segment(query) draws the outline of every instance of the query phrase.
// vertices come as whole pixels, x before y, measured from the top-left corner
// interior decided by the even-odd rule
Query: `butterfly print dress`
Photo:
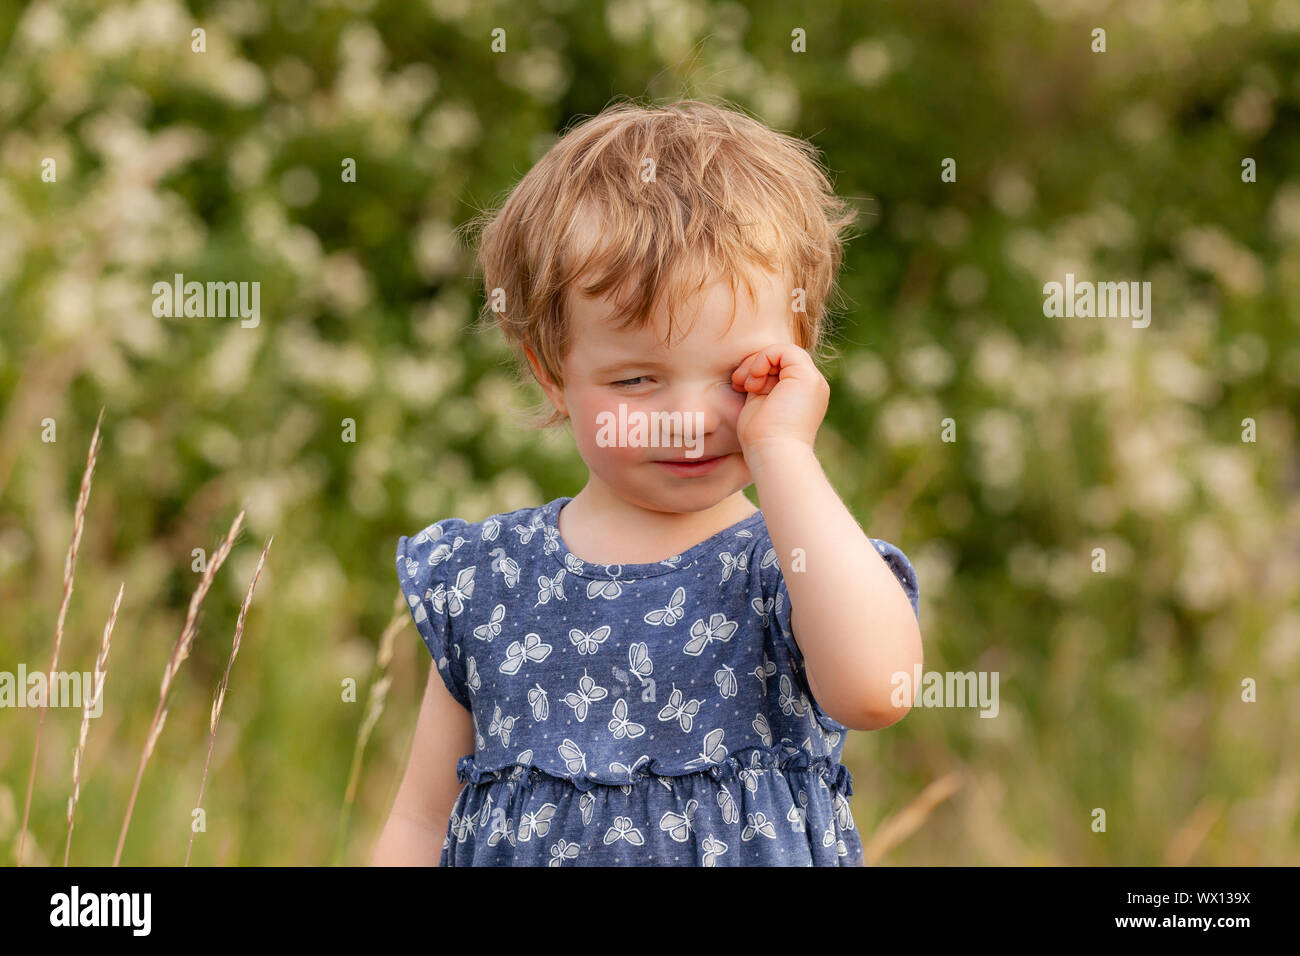
[[[456,770],[462,788],[452,809],[439,863],[443,866],[515,865],[828,866],[860,864],[863,848],[850,811],[851,775],[841,761],[847,728],[822,711],[810,692],[790,623],[790,598],[761,510],[670,559],[646,564],[607,565],[584,562],[571,553],[559,533],[558,514],[571,498],[561,497],[539,507],[498,514],[475,524],[450,516],[397,543],[397,573],[412,616],[447,689],[473,716],[475,751],[460,758]],[[917,581],[908,557],[892,545],[872,538],[917,611]]]

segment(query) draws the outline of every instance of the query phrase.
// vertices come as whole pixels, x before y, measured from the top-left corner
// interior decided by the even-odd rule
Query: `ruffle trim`
[[[737,780],[741,771],[759,769],[777,769],[784,775],[801,774],[822,776],[830,790],[841,792],[847,797],[853,794],[852,776],[848,768],[828,755],[814,757],[802,751],[787,753],[751,746],[731,753],[721,762],[701,768],[666,771],[651,770],[655,760],[639,765],[628,778],[617,778],[612,775],[578,776],[558,775],[534,764],[509,763],[498,767],[483,767],[478,764],[473,754],[462,756],[457,763],[457,778],[463,784],[478,784],[496,782],[523,782],[531,786],[542,780],[565,783],[585,792],[596,786],[634,786],[648,778],[683,777],[705,774],[719,781]]]

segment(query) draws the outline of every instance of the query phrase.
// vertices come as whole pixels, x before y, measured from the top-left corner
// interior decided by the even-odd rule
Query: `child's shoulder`
[[[427,525],[410,539],[415,542],[437,541],[455,536],[468,540],[485,541],[497,540],[512,527],[518,526],[522,529],[539,526],[543,523],[549,503],[493,514],[474,522],[459,516],[443,517]]]
[[[476,521],[459,516],[446,516],[430,523],[413,535],[398,537],[397,562],[412,579],[434,569],[440,569],[443,574],[452,569],[469,569],[486,558],[502,554],[501,547],[527,541],[545,528],[544,517],[548,503],[494,514]]]

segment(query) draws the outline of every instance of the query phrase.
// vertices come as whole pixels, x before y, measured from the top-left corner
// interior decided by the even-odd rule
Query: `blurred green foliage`
[[[727,96],[772,126],[811,139],[865,217],[847,253],[831,406],[818,447],[829,476],[866,529],[903,547],[919,570],[927,670],[1000,672],[1000,714],[918,708],[885,733],[853,733],[846,754],[863,841],[910,804],[917,829],[882,853],[881,863],[1300,863],[1300,466],[1296,429],[1300,358],[1300,10],[1297,0],[883,4],[553,0],[536,4],[111,0],[0,5],[0,601],[0,670],[48,663],[77,488],[99,407],[106,417],[61,661],[89,670],[116,587],[125,581],[102,717],[92,722],[71,861],[109,863],[162,674],[195,584],[192,549],[213,550],[240,508],[247,527],[208,600],[137,804],[123,862],[164,866],[182,861],[207,743],[210,698],[225,666],[239,603],[266,537],[276,535],[226,697],[194,860],[196,864],[309,864],[330,861],[379,636],[393,614],[395,540],[449,514],[473,520],[578,491],[587,474],[568,437],[521,430],[516,412],[541,394],[514,383],[501,341],[467,333],[482,293],[456,229],[504,194],[575,116],[597,113],[613,97]],[[389,668],[393,682],[369,745],[342,859],[364,864],[392,803],[430,661],[408,620]],[[80,713],[53,709],[46,720],[28,846],[34,862],[59,860]],[[261,323],[153,316],[151,286],[179,271],[189,279],[261,281]],[[1044,318],[1042,285],[1065,276],[1153,283],[1153,321]],[[16,849],[37,714],[0,711],[0,841]],[[927,812],[912,801],[945,777],[956,789]],[[339,700],[345,678],[359,682],[357,703]],[[942,419],[954,420],[957,442],[939,441]],[[494,28],[506,30],[507,52],[490,51]],[[1106,549],[1107,572],[1092,572],[1094,548]],[[57,422],[57,442],[41,441],[43,420]],[[1092,831],[1094,807],[1106,810],[1106,833]]]

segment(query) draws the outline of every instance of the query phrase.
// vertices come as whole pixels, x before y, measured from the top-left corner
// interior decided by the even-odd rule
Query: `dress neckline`
[[[540,510],[547,538],[555,546],[546,548],[558,564],[571,574],[597,580],[636,580],[685,569],[696,564],[710,552],[726,544],[733,537],[739,536],[747,542],[753,538],[756,526],[762,525],[764,520],[761,508],[682,552],[656,562],[624,564],[605,564],[585,561],[572,553],[560,533],[558,517],[562,508],[571,500],[573,496],[561,496],[547,503]]]

